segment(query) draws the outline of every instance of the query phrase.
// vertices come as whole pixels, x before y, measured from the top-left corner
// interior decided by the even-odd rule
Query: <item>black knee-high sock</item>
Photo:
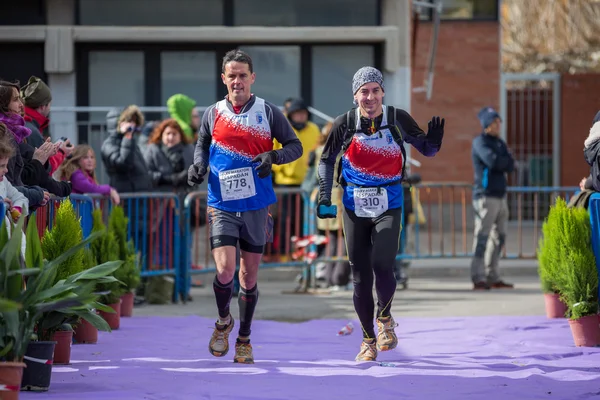
[[[213,288],[215,295],[219,316],[221,318],[228,318],[230,311],[230,302],[232,297],[233,291],[233,278],[228,284],[222,284],[218,279],[216,275],[213,284]]]
[[[257,284],[251,289],[247,289],[241,288],[238,297],[238,302],[240,314],[240,319],[239,336],[244,337],[249,337],[251,332],[251,326],[252,320],[258,299],[258,295]]]

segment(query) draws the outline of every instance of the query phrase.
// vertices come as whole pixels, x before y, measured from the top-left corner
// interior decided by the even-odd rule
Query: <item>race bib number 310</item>
[[[375,218],[382,214],[388,210],[388,199],[387,190],[384,188],[354,188],[353,192],[355,209],[355,213],[358,217]]]
[[[223,171],[219,172],[219,178],[221,193],[222,201],[240,200],[248,198],[256,195],[256,189],[253,174],[251,167],[246,167],[237,169]]]

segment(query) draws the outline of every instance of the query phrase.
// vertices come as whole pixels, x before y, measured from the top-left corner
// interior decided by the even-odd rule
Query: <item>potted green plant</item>
[[[545,310],[547,318],[565,318],[567,311],[567,305],[561,300],[559,291],[556,282],[562,272],[561,267],[561,257],[560,255],[563,238],[560,234],[560,228],[562,208],[552,207],[542,227],[542,236],[540,240],[537,253],[538,265],[538,272],[545,303]]]
[[[9,241],[8,230],[3,217],[0,223],[0,279],[0,384],[4,386],[3,399],[18,400],[22,380],[23,370],[26,366],[23,359],[27,345],[33,330],[33,324],[31,324],[31,333],[25,319],[24,309],[28,306],[20,303],[23,284],[23,267],[18,255],[21,250],[21,234],[14,234],[22,229],[24,218],[20,219],[15,227],[11,232],[11,237]],[[39,272],[39,270],[30,270],[30,274]]]
[[[550,211],[555,213],[558,220],[554,232],[561,237],[560,245],[555,257],[559,261],[558,270],[553,277],[555,285],[560,294],[562,300],[567,304],[569,321],[575,345],[592,347],[597,345],[600,332],[598,317],[598,277],[596,267],[596,263],[591,244],[591,225],[588,210],[578,207],[568,209],[565,200],[559,198]]]
[[[102,214],[98,209],[93,212],[93,223],[92,232],[101,234],[95,239],[91,241],[90,247],[91,253],[96,263],[102,263],[112,261],[119,260],[118,245],[113,232],[107,229],[102,220]],[[107,305],[112,310],[100,310],[100,316],[105,319],[111,329],[115,330],[120,327],[120,298],[124,291],[124,284],[116,279],[111,282],[102,282],[97,286],[97,290],[102,293],[100,298],[100,302]],[[117,269],[114,274],[119,273]]]
[[[43,260],[40,249],[39,240],[35,245],[35,238],[39,238],[35,223],[29,224],[27,230],[28,243],[34,241],[26,255],[34,267],[26,268],[25,261],[21,255],[21,234],[14,234],[23,230],[24,218],[20,218],[9,241],[6,229],[0,225],[0,297],[4,299],[0,321],[0,364],[8,363],[18,363],[8,369],[23,368],[19,363],[25,362],[26,367],[18,384],[19,388],[47,390],[50,382],[54,342],[34,342],[45,348],[45,353],[38,357],[30,356],[32,340],[36,338],[34,331],[37,323],[44,313],[72,309],[80,309],[79,314],[86,319],[97,323],[98,316],[89,312],[85,304],[94,304],[97,297],[93,292],[97,281],[114,280],[109,276],[120,266],[120,262],[108,263],[68,277],[55,283],[59,265],[89,243],[92,237],[78,244],[51,261]],[[11,397],[4,395],[3,399],[16,399],[19,395],[11,392]],[[5,383],[3,368],[0,368],[0,382]],[[28,277],[26,284],[23,277]]]
[[[140,282],[140,260],[137,254],[132,240],[127,240],[128,220],[122,207],[114,206],[111,211],[108,224],[109,230],[113,234],[118,246],[118,258],[124,262],[123,266],[116,271],[116,278],[124,284],[126,292],[121,296],[121,306],[120,313],[121,317],[131,317],[133,313],[134,299],[134,291],[138,286]]]
[[[96,344],[98,340],[98,328],[83,318],[78,318],[73,325],[73,344]],[[92,268],[96,265],[96,260],[92,253],[91,249],[88,247],[84,249],[84,260],[85,270]],[[99,309],[93,309],[92,312],[99,314]],[[109,309],[108,307],[103,305],[105,311]],[[104,319],[101,320],[105,323]]]
[[[70,200],[60,202],[52,230],[46,229],[41,241],[41,250],[44,258],[50,261],[54,259],[83,240],[82,228]],[[54,365],[65,365],[70,363],[70,353],[73,336],[73,329],[71,323],[76,320],[75,315],[54,312],[49,314],[44,314],[38,324],[38,335],[41,341],[56,341],[54,357]],[[84,270],[84,253],[81,249],[58,265],[58,272],[54,283]]]

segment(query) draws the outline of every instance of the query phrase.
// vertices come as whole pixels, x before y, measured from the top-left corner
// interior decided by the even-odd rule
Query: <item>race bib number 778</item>
[[[219,172],[219,179],[221,192],[221,196],[223,201],[239,200],[248,198],[256,195],[256,190],[253,173],[251,167],[246,167],[237,169],[223,171]]]

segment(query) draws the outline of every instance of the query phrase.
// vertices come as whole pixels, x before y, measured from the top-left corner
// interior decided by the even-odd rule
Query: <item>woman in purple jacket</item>
[[[72,189],[72,193],[80,194],[89,193],[97,193],[110,197],[114,204],[120,204],[120,198],[118,192],[110,186],[105,184],[98,184],[95,175],[96,161],[95,154],[91,147],[87,145],[78,145],[73,150],[70,156],[66,158],[57,171],[58,179],[63,180],[71,181]]]

